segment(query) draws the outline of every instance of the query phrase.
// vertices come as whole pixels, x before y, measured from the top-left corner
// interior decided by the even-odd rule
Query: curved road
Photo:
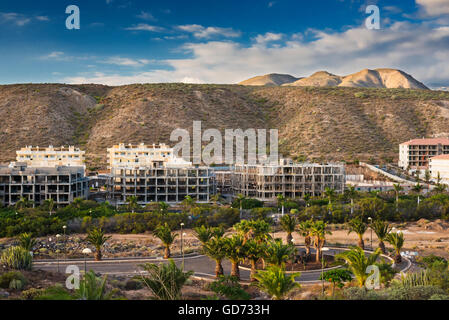
[[[142,274],[142,268],[139,266],[146,263],[156,263],[167,262],[167,260],[151,258],[121,258],[119,259],[106,259],[100,262],[96,262],[92,260],[87,260],[86,265],[88,270],[92,270],[100,274],[130,276]],[[185,256],[184,265],[184,270],[194,270],[197,277],[214,279],[215,262],[206,256],[200,255],[196,256]],[[318,282],[321,274],[321,269],[314,271],[303,271],[297,281],[301,283],[311,283]],[[58,271],[58,261],[34,261],[33,266],[34,270]],[[82,260],[63,260],[59,261],[59,271],[64,273],[68,265],[77,265],[82,272],[86,263]],[[240,268],[241,281],[249,281],[250,271]],[[225,274],[229,274],[231,267],[230,262],[224,259],[223,266]],[[342,248],[332,248],[326,253],[329,255],[334,255],[345,250]],[[404,261],[401,265],[397,266],[397,270],[402,270],[407,267],[408,261]],[[173,258],[178,267],[182,265],[182,258]]]

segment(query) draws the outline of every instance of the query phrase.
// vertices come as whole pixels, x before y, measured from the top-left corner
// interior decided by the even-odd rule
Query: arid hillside
[[[281,150],[285,155],[313,160],[367,160],[371,158],[391,161],[397,158],[398,143],[413,138],[427,136],[449,136],[449,93],[425,90],[391,89],[285,87],[262,87],[223,85],[156,84],[109,87],[97,85],[23,84],[0,86],[0,162],[14,161],[16,149],[26,145],[77,145],[87,151],[87,164],[89,168],[104,168],[106,164],[106,148],[117,143],[169,143],[170,132],[177,128],[191,129],[194,120],[202,121],[204,130],[210,128],[224,129],[271,128],[279,129]]]

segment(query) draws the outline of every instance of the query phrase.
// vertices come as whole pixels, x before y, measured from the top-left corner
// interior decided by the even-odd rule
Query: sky
[[[1,0],[0,5],[0,84],[23,83],[97,83],[111,85],[138,83],[184,82],[189,83],[237,83],[253,76],[271,73],[285,73],[300,77],[308,76],[317,71],[324,70],[340,75],[351,74],[366,68],[394,68],[403,70],[432,88],[449,86],[449,0],[226,0],[163,0],[58,0],[22,1]],[[80,30],[66,28],[66,7],[70,5],[77,5],[80,11]],[[367,29],[365,22],[369,15],[365,12],[367,5],[377,5],[380,10],[380,29]]]

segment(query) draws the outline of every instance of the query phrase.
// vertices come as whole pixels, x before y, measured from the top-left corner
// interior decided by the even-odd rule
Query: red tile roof
[[[401,145],[436,145],[440,144],[445,145],[449,145],[449,139],[447,138],[430,138],[428,139],[414,139],[407,142],[402,143]]]
[[[431,160],[449,160],[449,154],[442,154],[444,155],[439,155],[431,158]]]

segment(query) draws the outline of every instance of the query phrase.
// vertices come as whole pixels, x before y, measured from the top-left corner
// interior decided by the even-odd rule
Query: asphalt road
[[[92,270],[100,274],[130,276],[142,274],[143,269],[139,266],[145,263],[155,263],[168,262],[161,259],[127,258],[122,258],[120,259],[113,259],[96,262],[92,260],[87,260],[86,265],[87,271]],[[195,270],[195,276],[206,278],[214,278],[215,262],[206,256],[199,255],[197,256],[186,256],[184,260],[184,270]],[[302,283],[309,283],[318,282],[321,274],[321,270],[301,272],[301,276],[296,280]],[[58,262],[54,261],[35,261],[33,267],[35,270],[58,271]],[[59,263],[59,271],[64,273],[68,265],[77,265],[82,272],[85,267],[85,260],[61,260]],[[248,281],[250,276],[250,271],[240,268],[241,280]],[[230,263],[224,259],[223,266],[225,274],[229,274],[231,267]],[[326,254],[334,255],[345,250],[332,248]],[[174,258],[175,263],[179,266],[182,266],[182,258]],[[404,261],[397,269],[402,270],[406,267],[408,262]]]

